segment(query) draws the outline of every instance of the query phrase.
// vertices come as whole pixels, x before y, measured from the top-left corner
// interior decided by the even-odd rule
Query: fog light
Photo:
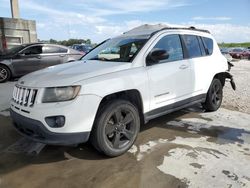
[[[65,123],[65,117],[63,116],[53,116],[49,117],[46,117],[45,120],[48,125],[53,128],[56,128],[63,127]]]

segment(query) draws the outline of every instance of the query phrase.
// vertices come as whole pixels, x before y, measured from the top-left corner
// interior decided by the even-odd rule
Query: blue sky
[[[22,19],[29,19],[36,20],[37,24],[38,39],[54,39],[61,40],[71,38],[88,38],[95,42],[99,42],[105,39],[118,35],[127,30],[145,23],[152,24],[160,23],[169,24],[174,24],[188,26],[194,26],[210,30],[211,32],[219,42],[250,42],[250,0],[240,0],[236,1],[228,0],[135,0],[131,1],[109,0],[44,0],[19,0],[20,14]],[[0,17],[11,17],[9,0],[0,0]]]

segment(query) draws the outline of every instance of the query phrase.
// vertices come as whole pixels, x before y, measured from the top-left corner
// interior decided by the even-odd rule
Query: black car
[[[24,44],[13,48],[8,50],[0,55],[0,83],[8,80],[13,77],[19,77],[34,71],[47,67],[55,65],[74,61],[79,59],[83,56],[80,52],[70,48],[64,46],[52,44],[40,43],[33,43],[29,44]]]

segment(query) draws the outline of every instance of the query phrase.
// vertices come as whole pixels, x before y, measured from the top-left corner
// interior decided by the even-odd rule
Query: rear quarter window
[[[213,52],[213,40],[211,39],[206,37],[202,37],[202,39],[204,43],[205,48],[207,52],[207,55],[211,55]]]

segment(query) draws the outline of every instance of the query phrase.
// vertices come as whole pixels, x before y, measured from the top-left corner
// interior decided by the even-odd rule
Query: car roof
[[[25,45],[27,47],[33,45],[48,45],[59,46],[65,48],[67,48],[67,46],[65,46],[58,44],[54,44],[43,42],[36,42],[32,43],[25,43],[21,45]]]
[[[123,35],[149,35],[151,36],[158,32],[162,31],[163,30],[190,30],[203,32],[210,33],[208,30],[198,29],[192,26],[190,27],[177,26],[175,25],[172,26],[164,24],[158,24],[152,25],[148,24],[144,24],[144,25],[139,26],[132,29],[128,31],[123,33]]]

